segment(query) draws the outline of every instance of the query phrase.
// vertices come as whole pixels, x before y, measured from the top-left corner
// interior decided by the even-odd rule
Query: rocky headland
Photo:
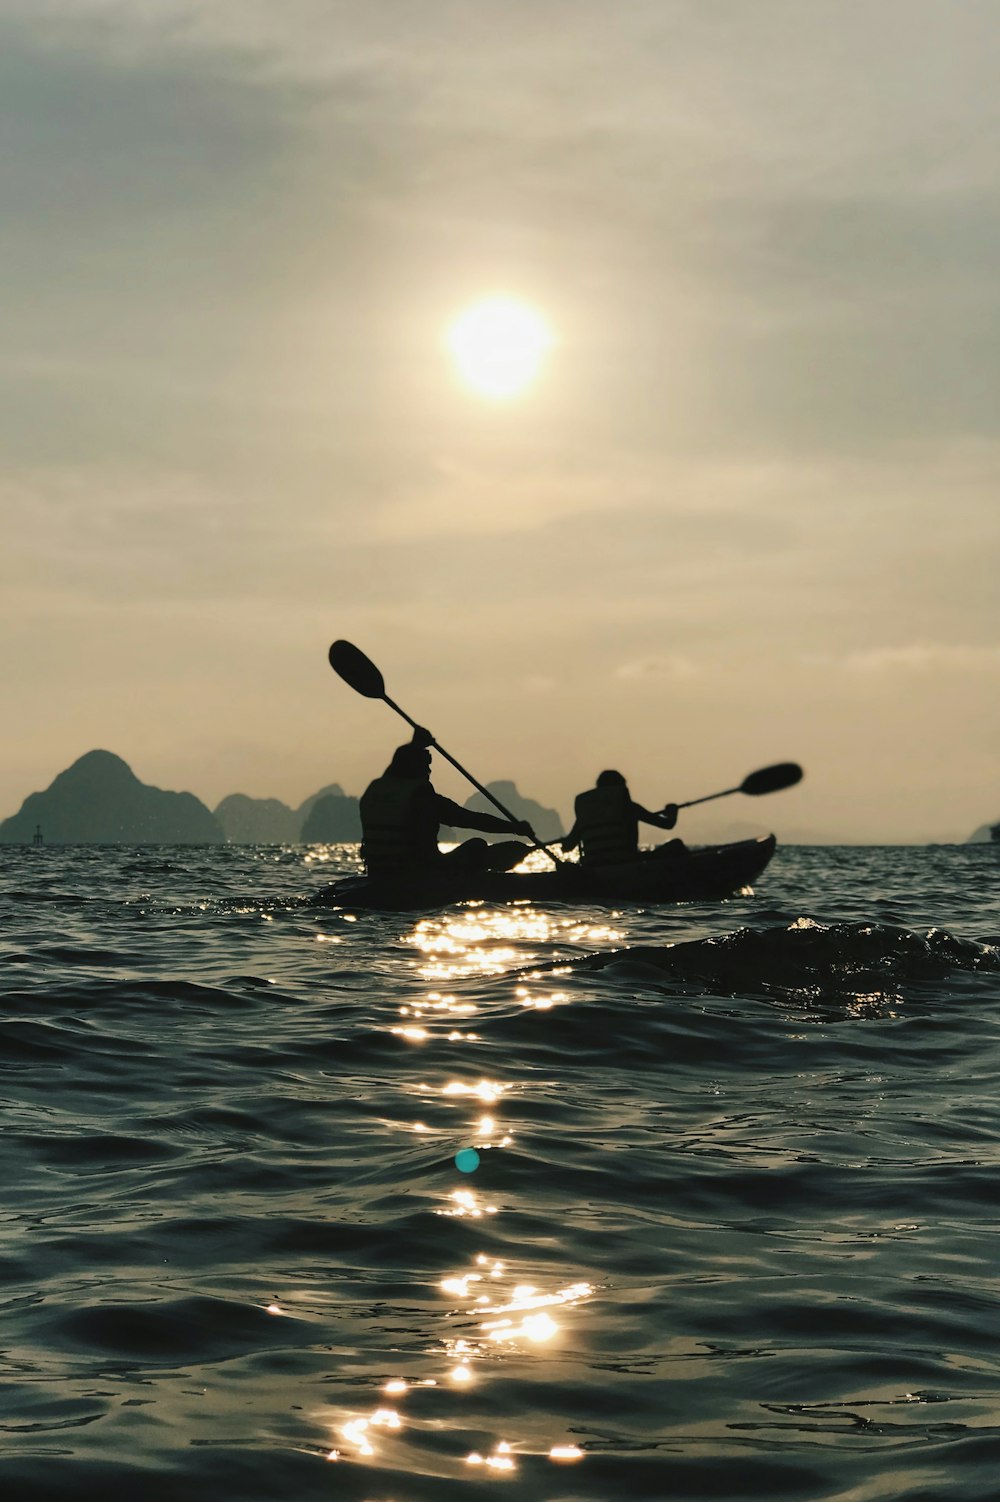
[[[190,792],[165,791],[142,783],[123,760],[109,751],[95,750],[85,754],[57,776],[45,791],[30,794],[17,814],[0,823],[0,844],[32,844],[37,828],[46,844],[223,844],[224,832],[207,807]]]
[[[108,751],[94,749],[57,776],[46,791],[30,794],[17,814],[0,823],[0,844],[33,844],[37,830],[45,844],[270,844],[358,842],[361,837],[359,801],[336,783],[324,786],[294,809],[276,798],[253,798],[239,792],[223,798],[213,811],[191,793],[167,791],[142,783],[123,759]],[[558,813],[522,796],[511,781],[487,784],[496,797],[518,819],[528,819],[542,842],[558,839],[563,831]],[[478,792],[463,806],[495,814],[496,808]],[[467,838],[470,831],[442,829],[439,837],[445,842]]]
[[[346,795],[339,784],[334,783],[320,789],[295,809],[276,799],[255,799],[242,794],[233,794],[222,800],[213,812],[223,829],[227,843],[238,844],[318,842],[329,843],[357,841],[361,838],[358,799]]]

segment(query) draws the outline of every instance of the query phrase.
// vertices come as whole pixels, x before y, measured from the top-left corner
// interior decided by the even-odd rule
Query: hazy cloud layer
[[[992,5],[949,0],[723,3],[331,3],[327,0],[0,0],[0,184],[6,315],[0,362],[0,582],[14,732],[0,771],[0,814],[93,744],[141,759],[140,775],[214,798],[235,789],[296,800],[334,777],[357,792],[399,728],[335,683],[323,661],[328,639],[347,634],[371,652],[423,718],[450,729],[466,762],[562,809],[597,766],[627,762],[646,796],[698,796],[768,760],[800,756],[810,777],[788,800],[788,823],[832,838],[959,838],[1000,811],[997,423],[1000,218],[999,34]],[[441,331],[458,308],[499,286],[535,301],[558,334],[549,372],[531,398],[498,411],[459,390],[446,365]]]

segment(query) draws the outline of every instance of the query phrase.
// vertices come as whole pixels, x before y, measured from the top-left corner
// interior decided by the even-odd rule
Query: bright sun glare
[[[470,390],[487,397],[501,399],[517,396],[534,382],[553,343],[552,333],[542,316],[527,304],[509,297],[494,297],[471,306],[452,323],[447,334],[447,343],[461,380]]]

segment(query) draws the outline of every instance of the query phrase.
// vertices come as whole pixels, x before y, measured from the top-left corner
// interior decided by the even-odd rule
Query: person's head
[[[626,780],[622,774],[616,770],[604,770],[597,776],[596,786],[600,788],[602,787],[617,786],[622,787],[626,786]]]
[[[386,771],[386,775],[401,778],[429,778],[431,766],[431,754],[429,750],[411,742],[399,747],[395,752]]]

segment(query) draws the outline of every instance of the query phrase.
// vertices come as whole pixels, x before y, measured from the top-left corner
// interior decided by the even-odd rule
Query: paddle
[[[797,784],[804,775],[801,767],[794,763],[782,763],[758,770],[748,775],[739,786],[676,805],[678,809],[692,806],[736,793],[759,796],[781,790]]]
[[[346,640],[337,640],[330,646],[328,655],[331,668],[354,690],[365,697],[382,700],[415,729],[422,729],[414,719],[387,695],[382,674],[374,663],[358,648]],[[454,758],[432,738],[430,744],[512,823],[518,822],[513,814],[484,786]],[[535,848],[542,851],[559,867],[568,865],[533,835],[531,841]]]

